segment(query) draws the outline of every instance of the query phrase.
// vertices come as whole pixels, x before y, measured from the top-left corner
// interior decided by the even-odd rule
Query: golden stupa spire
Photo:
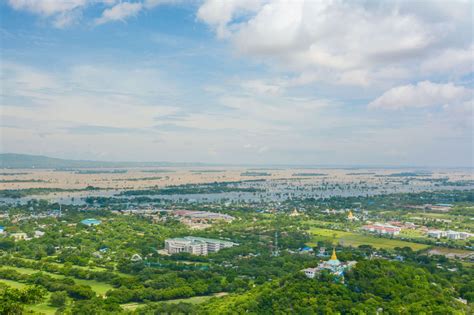
[[[334,247],[333,250],[332,255],[330,260],[337,260],[337,257],[336,252]]]
[[[353,219],[354,217],[352,211],[350,210],[348,215],[348,219]]]

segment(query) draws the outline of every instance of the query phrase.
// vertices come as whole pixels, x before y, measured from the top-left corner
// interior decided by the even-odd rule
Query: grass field
[[[99,282],[95,280],[91,280],[79,279],[71,277],[77,284],[88,285],[99,295],[104,295],[109,290],[114,289],[111,285],[103,282]],[[9,266],[5,266],[2,268],[15,270],[18,272],[24,274],[32,274],[40,271],[35,269]],[[63,278],[66,276],[51,273],[43,271],[41,271],[44,274],[48,275],[54,278]],[[3,281],[8,281],[6,280],[0,280]]]
[[[104,296],[107,291],[113,289],[113,288],[110,284],[102,282],[99,282],[95,280],[88,280],[73,278],[76,283],[78,284],[87,285],[91,286],[92,290],[96,292],[98,294]]]
[[[360,245],[370,245],[376,248],[392,249],[396,247],[409,247],[415,250],[421,250],[429,247],[429,245],[421,244],[393,239],[382,238],[374,236],[360,234],[355,232],[338,231],[319,228],[311,228],[310,231],[313,235],[312,242],[307,245],[314,246],[319,241],[333,241],[334,243],[338,243],[344,246],[351,246],[356,247]]]
[[[181,302],[195,304],[199,304],[204,302],[212,298],[214,296],[197,296],[193,297],[180,299],[176,299],[164,301],[165,303],[176,304]]]
[[[159,302],[160,303],[165,303],[176,304],[181,302],[185,303],[198,304],[203,303],[214,297],[221,297],[227,295],[226,291],[209,296],[197,296],[188,298],[176,299]],[[132,311],[140,307],[146,305],[143,303],[125,303],[127,304],[123,304],[120,306],[126,310],[131,311]]]
[[[21,289],[27,286],[28,285],[15,281],[3,279],[0,279],[0,283],[6,284],[7,285],[13,288],[20,289]]]
[[[48,305],[49,297],[49,295],[46,299],[46,302],[41,303],[39,304],[28,306],[27,307],[28,310],[34,311],[34,312],[48,315],[52,315],[56,313],[57,309],[58,308]]]
[[[84,269],[82,270],[100,271],[104,271],[108,270],[106,268],[98,267],[82,266],[76,265],[72,265],[73,268]],[[41,261],[49,264],[55,265],[59,267],[63,267],[63,264],[55,262],[52,262],[44,260],[37,260],[26,258],[21,258],[21,260],[31,262],[37,262]],[[48,256],[51,257],[56,257],[54,256]]]

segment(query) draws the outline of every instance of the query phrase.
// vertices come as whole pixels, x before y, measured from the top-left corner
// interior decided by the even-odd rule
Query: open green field
[[[86,285],[90,286],[97,294],[104,296],[107,291],[113,289],[113,288],[110,284],[93,280],[80,279],[71,277],[77,284]],[[41,272],[54,278],[65,278],[65,276],[51,273],[34,269],[29,268],[25,268],[10,266],[3,266],[3,268],[16,270],[18,272],[24,274],[32,274],[37,272]],[[9,281],[7,280],[0,280],[3,281]]]
[[[215,296],[197,296],[193,297],[180,299],[176,299],[164,301],[166,303],[172,303],[176,304],[181,302],[185,303],[198,304],[202,303],[210,299]]]
[[[57,309],[58,308],[48,305],[49,298],[49,294],[46,298],[45,302],[42,303],[29,306],[27,306],[27,309],[35,312],[38,313],[49,315],[52,315],[56,313]]]
[[[74,268],[93,271],[106,271],[107,269],[102,267],[92,266],[88,266],[70,265]],[[55,265],[59,267],[63,267],[64,265],[60,263],[56,262],[53,262],[45,260],[37,260],[26,258],[20,258],[21,260],[31,262],[44,262],[50,264]],[[50,258],[56,256],[49,256]]]
[[[188,298],[176,299],[175,299],[159,302],[157,303],[171,303],[169,304],[185,303],[198,304],[203,303],[214,297],[221,297],[227,295],[227,293],[223,292],[208,296],[197,296]],[[122,308],[129,311],[133,311],[139,307],[146,305],[143,303],[127,303],[121,305]]]
[[[36,269],[19,267],[11,266],[2,266],[4,267],[0,267],[1,268],[8,269],[12,269],[22,274],[32,274],[36,273],[41,272],[44,274],[45,274],[54,278],[64,278],[64,276],[62,275],[54,274],[49,272],[41,271]]]
[[[102,282],[99,282],[95,280],[88,280],[73,278],[76,283],[79,284],[85,285],[89,285],[92,289],[94,291],[98,294],[104,296],[106,292],[114,288],[110,284]]]
[[[313,236],[312,242],[308,243],[308,245],[313,246],[319,241],[331,241],[346,246],[351,246],[356,247],[362,245],[370,245],[376,248],[392,249],[396,247],[409,247],[415,250],[421,250],[430,246],[428,245],[415,243],[394,239],[381,238],[379,237],[369,235],[365,235],[354,232],[339,231],[319,228],[311,228],[310,231]]]
[[[0,283],[5,284],[13,288],[20,289],[21,289],[27,286],[28,285],[15,281],[3,279],[0,279]]]
[[[422,231],[411,229],[403,229],[400,233],[400,235],[398,236],[403,237],[418,240],[424,240],[428,238],[425,233],[422,232]]]

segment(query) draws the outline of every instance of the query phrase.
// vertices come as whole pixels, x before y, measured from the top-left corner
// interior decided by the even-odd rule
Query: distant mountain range
[[[209,166],[209,164],[199,163],[183,163],[161,162],[118,162],[102,161],[80,160],[70,160],[37,155],[18,154],[10,153],[3,154],[0,154],[0,168],[19,169],[37,168],[38,169],[65,169],[88,168],[116,168],[139,167],[170,167],[205,166]]]
[[[268,167],[275,169],[298,168],[303,169],[313,169],[331,168],[351,170],[376,168],[381,169],[410,169],[414,171],[430,170],[430,167],[422,166],[412,166],[364,165],[336,165],[280,164],[237,164],[215,163],[183,162],[118,162],[104,161],[82,160],[74,160],[55,158],[38,155],[19,154],[11,153],[0,154],[0,168],[15,169],[27,169],[31,168],[44,169],[52,169],[107,168],[123,168],[146,167],[209,167],[220,166],[245,167],[251,170],[268,170]],[[472,166],[464,167],[460,166],[458,167],[440,167],[449,169],[472,169]]]

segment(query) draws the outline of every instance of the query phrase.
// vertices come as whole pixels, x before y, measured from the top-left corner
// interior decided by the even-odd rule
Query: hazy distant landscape
[[[440,286],[446,278],[457,282],[458,290],[440,295],[434,288],[421,298],[428,303],[434,298],[444,300],[442,308],[469,313],[471,309],[470,277],[474,258],[473,234],[474,196],[474,176],[472,169],[396,168],[326,168],[218,166],[153,164],[68,161],[17,155],[16,167],[6,158],[3,163],[0,186],[0,265],[0,284],[35,297],[34,301],[22,304],[25,310],[48,314],[69,310],[78,314],[100,302],[102,309],[127,314],[143,314],[151,310],[213,314],[218,307],[224,314],[226,308],[239,308],[236,302],[244,298],[247,308],[263,313],[269,310],[264,306],[252,306],[254,300],[268,295],[268,288],[276,289],[272,296],[280,298],[287,294],[279,290],[274,278],[280,279],[288,289],[310,290],[314,284],[352,291],[352,285],[369,281],[376,295],[381,298],[387,284],[377,287],[381,272],[387,276],[396,270],[395,280],[405,293],[419,290],[402,279],[423,273],[428,278],[436,275]],[[168,242],[183,242],[187,237],[203,237],[210,242],[231,242],[231,248],[196,254],[184,246],[181,253],[173,253]],[[358,303],[368,310],[374,309],[361,294]],[[282,309],[288,301],[271,305],[272,310]],[[65,168],[38,168],[57,162]],[[390,309],[392,303],[381,300],[377,304]],[[406,305],[416,311],[418,302],[413,301]],[[146,284],[134,283],[143,278],[148,279]],[[352,309],[351,305],[341,306],[339,310]],[[317,272],[317,276],[309,277],[307,272]],[[292,299],[302,299],[297,293]]]

